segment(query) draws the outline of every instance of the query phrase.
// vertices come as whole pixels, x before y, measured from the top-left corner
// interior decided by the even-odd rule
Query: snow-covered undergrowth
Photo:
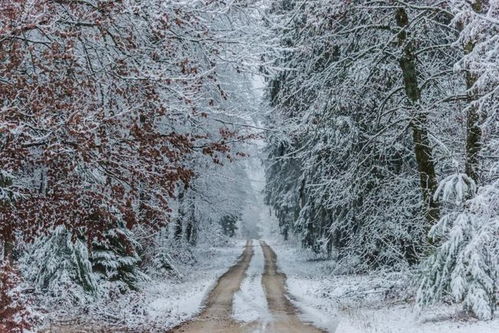
[[[287,276],[287,286],[294,303],[303,313],[302,318],[329,332],[343,333],[499,333],[499,318],[485,322],[472,319],[462,314],[458,306],[438,305],[417,313],[414,309],[410,272],[379,272],[363,275],[334,275],[335,261],[318,258],[294,245],[273,240],[268,242],[277,253],[279,267]]]
[[[147,332],[164,331],[194,316],[200,311],[204,298],[215,284],[218,278],[231,266],[236,262],[242,251],[245,241],[235,241],[216,247],[200,247],[192,249],[192,256],[195,260],[184,263],[176,263],[177,276],[157,276],[141,283],[139,290],[114,297],[106,298],[88,305],[84,308],[77,308],[48,312],[44,314],[44,324],[38,329],[41,331],[49,327],[58,326],[86,329],[94,329],[105,330],[110,327],[114,329],[121,327],[125,329],[140,332]]]
[[[440,306],[427,309],[419,318],[414,312],[412,304],[385,304],[387,305],[380,304],[379,307],[362,307],[349,309],[341,312],[340,323],[336,333],[440,333],[495,333],[499,332],[499,320],[487,321],[482,321],[472,320],[459,314],[459,306]]]
[[[200,311],[204,298],[214,286],[217,280],[229,267],[233,265],[241,253],[244,245],[244,241],[239,241],[234,243],[232,247],[221,247],[198,250],[203,253],[195,253],[198,260],[195,266],[190,266],[179,267],[183,277],[180,281],[172,280],[164,280],[151,283],[144,287],[147,307],[146,308],[147,318],[154,323],[159,324],[164,327],[170,328],[190,318]]]
[[[241,285],[240,291],[239,291],[234,295],[233,312],[233,316],[236,320],[244,322],[250,322],[257,321],[263,324],[270,322],[272,318],[270,314],[261,281],[262,275],[264,271],[264,259],[263,252],[258,242],[253,239],[254,254],[249,267],[246,273],[246,276]]]

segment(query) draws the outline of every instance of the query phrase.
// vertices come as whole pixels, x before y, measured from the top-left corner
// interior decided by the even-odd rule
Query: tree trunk
[[[481,147],[481,141],[482,133],[480,125],[480,118],[477,105],[469,105],[467,111],[466,148],[465,173],[478,184],[479,182],[479,154]],[[476,99],[475,95],[470,91],[477,79],[470,73],[466,72],[466,80],[468,92],[468,101],[472,104]]]
[[[194,246],[196,244],[197,240],[197,227],[195,217],[195,209],[194,204],[191,204],[189,208],[189,215],[186,228],[185,237],[187,242]]]
[[[174,239],[178,241],[181,241],[183,232],[183,220],[185,216],[184,207],[183,208],[184,202],[184,190],[182,189],[181,188],[178,196],[179,206],[178,218],[177,216],[174,227]]]
[[[3,241],[3,256],[4,256],[3,260],[11,262],[13,261],[13,260],[14,240],[11,232],[10,235],[6,232],[5,231],[2,235]]]
[[[439,219],[440,211],[438,201],[434,200],[433,195],[437,187],[437,182],[434,162],[427,129],[428,126],[426,114],[422,111],[420,106],[421,92],[418,83],[416,64],[416,58],[414,52],[414,47],[411,41],[407,41],[407,33],[403,29],[398,36],[399,44],[403,49],[403,54],[399,61],[400,67],[403,73],[404,84],[407,97],[415,109],[416,113],[410,124],[413,134],[414,150],[420,178],[420,184],[424,202],[427,205],[425,211],[425,217],[428,223],[428,228],[432,225]],[[396,13],[396,20],[399,27],[404,28],[408,25],[408,17],[406,12],[403,8],[399,8]]]
[[[479,153],[481,149],[481,143],[482,133],[480,125],[480,117],[478,107],[474,105],[469,105],[467,111],[466,145],[465,173],[478,184],[479,182]],[[471,104],[476,100],[476,95],[473,91],[473,87],[477,79],[475,75],[468,71],[466,71],[466,82],[468,98],[468,102]],[[473,3],[472,8],[477,14],[482,12],[482,0],[478,0]],[[464,48],[465,55],[473,51],[475,45],[471,40]]]
[[[2,221],[3,225],[0,229],[1,232],[0,235],[2,241],[3,259],[7,261],[12,262],[13,258],[13,253],[15,241],[14,235],[14,231],[12,225],[10,225],[8,221]],[[12,181],[11,179],[0,174],[0,188],[6,188],[12,185]],[[0,206],[4,205],[8,205],[9,203],[4,201],[0,201]]]

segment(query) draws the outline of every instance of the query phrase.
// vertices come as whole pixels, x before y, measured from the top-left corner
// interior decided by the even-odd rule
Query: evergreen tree
[[[28,248],[28,253],[21,258],[21,265],[25,278],[33,283],[37,291],[64,305],[72,306],[78,304],[83,304],[96,297],[98,292],[97,276],[92,269],[91,257],[89,251],[86,241],[76,237],[62,226],[58,226],[50,235],[39,238]]]
[[[234,237],[237,229],[237,222],[239,221],[240,217],[231,215],[226,215],[221,218],[220,223],[221,226],[224,234],[229,237]]]
[[[449,154],[446,145],[457,146],[449,132],[459,127],[457,123],[449,124],[442,115],[450,116],[454,110],[453,105],[445,99],[456,94],[462,81],[450,69],[460,52],[451,44],[457,35],[448,25],[450,18],[447,11],[428,2],[426,6],[386,2],[384,6],[367,1],[358,1],[350,5],[341,1],[318,1],[308,2],[280,1],[273,9],[274,25],[283,51],[273,64],[279,70],[268,83],[268,100],[272,108],[266,124],[273,130],[267,137],[267,203],[273,206],[285,234],[290,230],[300,237],[304,246],[323,253],[335,253],[340,260],[353,260],[359,270],[398,263],[417,263],[429,245],[425,235],[439,217],[439,203],[433,197],[440,171],[447,168],[448,161],[441,157]],[[426,111],[438,106],[440,115]]]
[[[108,231],[104,234],[104,238],[93,244],[91,252],[90,260],[93,272],[100,281],[98,285],[105,285],[109,283],[111,288],[116,289],[122,293],[131,290],[138,290],[138,283],[147,278],[144,274],[140,272],[139,266],[141,262],[137,249],[140,245],[133,238],[133,233],[122,226]]]
[[[437,194],[441,195],[445,203],[443,216],[431,231],[431,235],[439,241],[435,250],[424,263],[417,297],[418,307],[450,298],[461,303],[466,311],[481,319],[492,319],[496,310],[498,278],[498,255],[499,243],[496,236],[498,231],[498,209],[499,191],[497,158],[484,158],[482,155],[497,156],[498,140],[496,133],[498,128],[498,92],[497,66],[489,66],[499,60],[497,41],[499,29],[499,1],[471,1],[451,0],[451,9],[455,15],[453,22],[461,31],[456,43],[464,49],[464,54],[456,63],[455,67],[465,78],[464,93],[466,103],[464,107],[465,123],[464,165],[460,167],[461,173],[450,175],[442,180]]]
[[[421,280],[417,295],[417,301],[419,307],[445,299],[452,299],[457,302],[462,302],[464,309],[482,319],[492,319],[496,308],[496,295],[497,291],[499,262],[497,256],[497,251],[499,243],[494,236],[498,231],[497,219],[499,215],[498,205],[499,201],[499,182],[484,187],[476,194],[476,186],[473,179],[463,174],[448,176],[440,185],[437,194],[441,194],[446,203],[451,206],[448,211],[432,229],[430,235],[441,241],[437,249],[424,263],[421,274]]]

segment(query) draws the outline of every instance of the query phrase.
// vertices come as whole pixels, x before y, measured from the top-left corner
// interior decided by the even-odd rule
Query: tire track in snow
[[[286,288],[286,276],[277,269],[277,257],[274,251],[264,242],[260,242],[261,247],[252,246],[252,242],[248,241],[240,260],[220,277],[216,286],[210,293],[206,301],[204,310],[194,319],[178,326],[168,332],[183,333],[253,333],[257,332],[274,333],[326,333],[307,322],[302,321],[299,317],[299,313],[295,306],[290,302]],[[255,250],[257,250],[256,260],[252,260]]]
[[[264,274],[262,276],[262,282],[271,313],[274,318],[267,329],[268,332],[279,333],[326,333],[325,331],[318,328],[309,323],[302,321],[299,317],[299,313],[296,308],[291,302],[286,287],[286,275],[278,270],[277,263],[277,254],[263,241],[259,241],[264,254],[265,262]]]
[[[246,277],[242,282],[240,290],[234,295],[233,310],[233,318],[238,321],[248,323],[252,322],[259,327],[254,329],[260,331],[264,331],[269,322],[272,320],[272,316],[269,310],[264,290],[261,281],[262,276],[264,272],[264,268],[265,262],[263,252],[257,241],[253,240],[254,251],[254,255],[246,273]]]

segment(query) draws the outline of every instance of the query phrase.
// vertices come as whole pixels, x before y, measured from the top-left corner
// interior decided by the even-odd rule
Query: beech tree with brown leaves
[[[63,225],[69,230],[87,235],[92,240],[121,218],[129,229],[140,222],[158,230],[167,221],[168,203],[178,185],[187,186],[195,173],[184,162],[194,154],[207,154],[217,161],[230,150],[226,141],[233,134],[226,130],[219,131],[218,135],[195,134],[181,129],[187,122],[207,120],[210,110],[217,110],[217,99],[227,99],[217,83],[217,59],[222,43],[196,15],[218,5],[211,2],[194,2],[188,6],[174,5],[164,6],[162,1],[137,2],[83,1],[10,1],[1,5],[2,59],[0,63],[1,93],[4,98],[0,119],[2,174],[2,191],[10,200],[2,205],[1,226],[7,257],[17,229],[30,236],[57,225]]]
[[[95,241],[106,242],[107,232],[119,227],[130,230],[139,227],[153,233],[164,227],[170,219],[171,205],[180,188],[187,188],[199,170],[192,162],[199,159],[217,164],[237,156],[233,145],[252,137],[219,121],[230,119],[228,101],[231,97],[221,81],[220,72],[230,70],[241,74],[241,61],[234,61],[235,51],[242,55],[249,47],[242,43],[237,29],[224,31],[219,27],[230,23],[229,16],[238,16],[249,5],[244,1],[232,3],[199,0],[187,3],[157,0],[144,1],[72,0],[14,0],[0,2],[0,158],[0,239],[5,260],[12,263],[18,258],[14,250],[22,242],[29,242],[59,227],[64,228],[75,239],[85,240],[90,249]],[[233,46],[239,43],[239,49],[234,51]]]

